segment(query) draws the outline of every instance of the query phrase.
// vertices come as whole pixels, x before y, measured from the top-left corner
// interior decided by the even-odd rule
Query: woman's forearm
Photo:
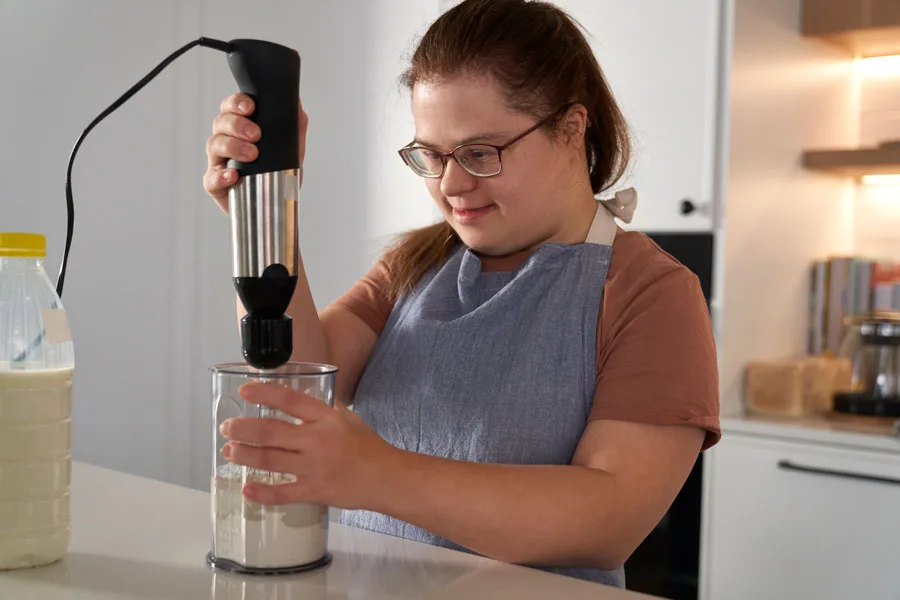
[[[392,466],[383,472],[382,482],[373,499],[371,509],[414,524],[486,556],[507,562],[540,566],[590,566],[611,570],[620,566],[629,552],[627,527],[618,526],[613,509],[617,502],[615,476],[600,470],[577,466],[528,466],[485,464],[451,460],[397,450]]]

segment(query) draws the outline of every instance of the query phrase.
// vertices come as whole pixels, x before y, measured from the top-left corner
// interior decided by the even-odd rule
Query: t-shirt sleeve
[[[345,293],[335,301],[332,305],[348,310],[366,323],[375,334],[380,336],[393,308],[393,302],[389,299],[387,291],[390,284],[390,274],[384,260],[380,260]]]
[[[674,266],[656,271],[649,282],[645,276],[629,285],[621,281],[607,287],[600,318],[602,331],[598,338],[596,393],[589,420],[599,419],[618,420],[659,425],[684,425],[706,429],[703,450],[713,446],[720,438],[717,358],[708,309],[697,277],[684,266]]]

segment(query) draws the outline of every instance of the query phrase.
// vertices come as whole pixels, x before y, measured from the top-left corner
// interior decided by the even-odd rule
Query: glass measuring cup
[[[249,382],[264,382],[289,387],[333,406],[334,379],[337,369],[329,365],[297,362],[286,364],[276,369],[263,371],[242,363],[223,364],[212,367],[213,415],[213,470],[211,484],[212,547],[206,561],[215,568],[250,574],[287,574],[316,568],[331,562],[327,548],[328,530],[328,506],[311,503],[296,503],[284,505],[262,505],[243,496],[243,486],[249,482],[260,482],[272,485],[293,483],[294,475],[261,470],[231,463],[222,456],[221,449],[228,441],[218,430],[222,422],[233,417],[274,418],[296,423],[297,419],[280,411],[243,400],[238,393],[239,387]]]

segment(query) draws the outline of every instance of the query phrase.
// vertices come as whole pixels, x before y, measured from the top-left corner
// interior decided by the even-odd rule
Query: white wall
[[[900,262],[900,185],[859,185],[856,192],[854,232],[854,251],[858,255]]]
[[[885,185],[859,185],[856,190],[855,221],[855,251],[862,255],[887,258],[900,262],[900,184]],[[900,140],[900,72],[883,76],[861,76],[859,84],[860,96],[860,146],[875,146],[883,142]]]
[[[102,123],[87,137],[74,165],[75,234],[63,300],[70,314],[76,348],[76,369],[73,414],[73,453],[75,458],[155,477],[185,481],[180,464],[189,439],[171,430],[181,428],[190,404],[208,405],[210,399],[184,378],[184,358],[197,343],[196,337],[214,336],[232,346],[234,337],[226,335],[227,326],[201,332],[194,324],[210,307],[195,305],[192,296],[198,285],[189,281],[196,258],[194,237],[217,231],[224,221],[206,206],[198,192],[202,141],[178,129],[186,123],[178,87],[192,71],[192,57],[185,57]],[[79,134],[97,114],[186,39],[180,30],[181,8],[175,0],[147,3],[44,1],[0,4],[0,47],[9,59],[0,68],[4,83],[0,121],[4,142],[0,157],[5,168],[0,228],[42,232],[48,237],[48,270],[54,283],[65,236],[64,176],[69,152]],[[187,217],[197,222],[197,229],[184,230],[183,223]],[[190,166],[193,177],[185,178],[181,168]]]
[[[322,306],[346,290],[372,264],[374,249],[392,232],[429,222],[433,214],[421,181],[410,178],[395,151],[414,135],[395,81],[402,65],[397,55],[437,13],[437,0],[345,0],[338,2],[170,0],[142,3],[109,0],[0,2],[0,50],[9,58],[0,68],[4,94],[0,98],[1,163],[5,168],[0,214],[0,230],[38,231],[48,236],[48,271],[54,283],[65,237],[64,175],[69,151],[80,133],[95,116],[173,50],[200,35],[223,38],[257,37],[296,47],[302,56],[301,93],[311,120],[301,210],[301,247],[317,303]],[[198,48],[183,56],[91,133],[77,156],[73,179],[77,223],[64,300],[72,322],[77,361],[73,413],[74,458],[203,489],[209,477],[211,427],[208,366],[240,357],[231,284],[228,221],[203,193],[204,144],[222,97],[236,90],[223,54]]]
[[[401,2],[403,9],[399,11],[396,0],[378,0],[370,3],[375,7],[369,23],[371,38],[365,50],[369,59],[370,83],[365,100],[367,145],[363,148],[366,158],[368,188],[366,222],[370,242],[369,255],[374,258],[395,233],[427,224],[442,218],[426,189],[424,181],[409,170],[396,151],[410,142],[415,135],[409,93],[399,85],[399,77],[407,67],[416,44],[432,21],[443,11],[437,2],[416,0]]]
[[[800,0],[734,0],[733,62],[731,68],[729,150],[726,180],[727,199],[723,221],[722,314],[719,345],[722,413],[734,413],[741,409],[742,374],[746,362],[753,359],[798,355],[804,353],[809,263],[814,257],[851,250],[853,241],[852,212],[852,185],[844,179],[804,170],[799,161],[804,148],[853,145],[858,137],[851,59],[841,49],[799,36]]]

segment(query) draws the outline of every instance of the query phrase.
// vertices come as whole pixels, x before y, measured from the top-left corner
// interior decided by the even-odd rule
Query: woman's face
[[[552,140],[540,130],[532,132],[502,152],[502,173],[486,178],[474,177],[450,157],[440,179],[425,179],[428,190],[444,216],[467,246],[482,254],[500,256],[569,237],[576,220],[582,220],[585,199],[583,185],[588,184],[581,127],[579,140],[566,136]],[[498,86],[486,78],[465,75],[435,84],[418,83],[413,87],[412,100],[417,144],[446,154],[462,143],[486,143],[502,146],[533,126],[538,120],[508,107]]]

